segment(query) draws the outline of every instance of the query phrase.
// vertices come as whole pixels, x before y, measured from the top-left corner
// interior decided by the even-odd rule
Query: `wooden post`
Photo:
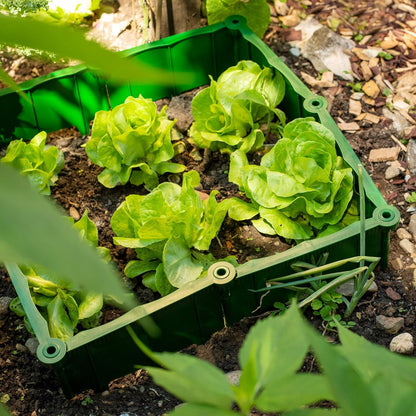
[[[192,29],[200,27],[201,15],[201,0],[145,0],[148,11],[149,21],[149,41],[157,40],[177,33],[181,33]]]

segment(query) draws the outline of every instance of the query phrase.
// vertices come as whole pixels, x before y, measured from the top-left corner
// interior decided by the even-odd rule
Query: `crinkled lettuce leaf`
[[[183,165],[171,162],[174,155],[174,150],[171,138],[171,132],[176,120],[169,120],[166,114],[167,106],[158,112],[155,103],[150,99],[146,99],[141,96],[137,98],[128,97],[123,104],[118,105],[109,111],[98,111],[95,116],[90,139],[85,146],[86,152],[91,161],[104,169],[98,176],[98,181],[108,188],[112,188],[118,185],[124,185],[129,181],[136,185],[144,185],[146,189],[151,190],[159,184],[158,176],[166,172],[177,173],[181,172],[185,169]]]
[[[273,118],[277,115],[280,122],[284,123],[285,118],[282,112],[276,108],[283,98],[285,93],[285,84],[281,74],[268,67],[261,68],[256,62],[245,60],[223,72],[216,81],[211,78],[210,86],[199,92],[192,101],[192,109],[194,120],[189,132],[191,142],[201,148],[208,148],[214,151],[229,152],[239,149],[245,153],[258,149],[263,145],[265,138],[259,124],[266,123],[270,125]]]
[[[230,181],[235,182],[251,201],[250,204],[239,200],[229,211],[230,217],[238,220],[254,218],[253,222],[260,232],[270,234],[274,233],[288,239],[303,240],[311,238],[317,234],[324,235],[342,225],[342,221],[350,204],[353,194],[353,171],[336,151],[335,138],[331,131],[311,118],[295,119],[286,125],[283,131],[283,136],[269,152],[263,156],[260,165],[250,165],[244,152],[237,150],[231,155],[229,177]],[[254,217],[258,212],[260,219]],[[330,226],[326,233],[321,233]]]
[[[46,145],[47,133],[43,131],[34,136],[28,143],[24,143],[23,139],[11,141],[8,146],[5,155],[1,160],[1,162],[12,166],[21,172],[20,173],[27,177],[31,183],[41,194],[50,195],[51,192],[50,187],[54,185],[58,178],[58,174],[62,169],[65,162],[63,154],[58,148],[54,146]]]
[[[230,199],[218,203],[215,198],[217,192],[213,191],[208,198],[203,201],[194,188],[198,186],[200,182],[199,174],[195,170],[184,173],[182,186],[173,183],[167,182],[161,184],[147,195],[129,195],[114,213],[111,219],[111,226],[116,235],[114,243],[136,249],[138,260],[133,260],[125,267],[125,273],[127,277],[143,276],[143,284],[164,295],[181,286],[202,276],[209,266],[216,261],[211,255],[202,253],[208,250],[212,240],[218,233],[230,205]]]

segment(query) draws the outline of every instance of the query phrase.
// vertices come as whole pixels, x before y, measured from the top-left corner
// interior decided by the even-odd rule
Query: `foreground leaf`
[[[235,416],[238,414],[230,410],[220,409],[217,407],[205,406],[207,405],[193,404],[186,403],[176,407],[173,411],[168,413],[169,416],[197,416],[195,415],[202,416]]]
[[[65,57],[81,61],[93,68],[98,68],[111,78],[117,81],[124,82],[156,83],[167,85],[177,82],[169,72],[137,63],[122,57],[122,55],[106,50],[93,41],[86,40],[82,32],[69,27],[43,22],[26,17],[7,16],[0,14],[0,42],[13,46],[18,45],[51,52],[58,57]],[[175,73],[175,78],[179,75]]]
[[[2,197],[2,206],[0,212],[0,261],[24,264],[39,264],[55,274],[73,282],[77,285],[92,292],[102,292],[117,298],[126,308],[137,304],[122,285],[120,277],[112,267],[99,258],[95,248],[88,243],[82,240],[78,233],[64,217],[55,205],[32,189],[27,180],[13,169],[0,163],[0,193]]]
[[[168,369],[146,368],[156,383],[183,401],[195,404],[204,404],[226,409],[229,409],[234,399],[234,395],[230,384],[224,373],[216,367],[209,363],[192,356],[174,353],[153,353],[157,361]]]
[[[293,410],[306,405],[310,405],[325,400],[330,400],[333,396],[328,382],[324,376],[316,374],[296,374],[283,379],[275,383],[269,383],[256,400],[256,408],[264,412],[273,412],[285,410]]]

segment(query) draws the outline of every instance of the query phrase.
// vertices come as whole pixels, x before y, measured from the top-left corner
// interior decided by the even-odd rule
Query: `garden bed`
[[[242,228],[242,235],[236,239],[234,228],[231,235],[219,235],[219,241],[214,242],[213,251],[225,249],[229,253],[237,256],[244,265],[239,269],[238,278],[223,289],[203,283],[195,285],[186,294],[179,290],[164,303],[165,310],[158,308],[156,322],[170,334],[150,347],[161,349],[178,349],[194,341],[200,343],[221,327],[225,320],[229,325],[250,314],[258,307],[262,297],[249,291],[264,287],[266,279],[290,272],[290,264],[296,259],[308,259],[310,255],[330,251],[331,260],[358,255],[359,227],[354,226],[320,240],[318,244],[313,241],[298,246],[278,257],[274,256],[256,241],[248,222]],[[66,382],[65,389],[70,392],[72,388],[83,389],[87,386],[102,388],[115,376],[124,373],[135,364],[143,364],[123,327],[127,324],[136,321],[147,312],[143,309],[131,313],[127,319],[101,331],[95,331],[68,343],[68,350],[64,360],[57,365],[57,373]],[[133,253],[128,249],[111,246],[112,233],[104,229],[113,211],[128,193],[137,192],[139,188],[127,186],[123,189],[105,190],[96,181],[97,168],[90,164],[84,159],[87,165],[69,163],[61,175],[62,179],[69,172],[69,182],[74,194],[67,198],[59,181],[53,192],[53,197],[75,217],[81,215],[86,207],[100,231],[100,241],[112,249],[114,258],[120,261],[120,270]],[[284,106],[291,111],[290,118],[312,115],[336,133],[339,150],[357,173],[358,160],[325,109],[325,101],[312,94],[275,56],[265,49],[257,39],[251,39],[248,31],[243,27],[243,37],[237,38],[234,59],[240,58],[240,53],[256,57],[260,61],[279,66],[286,78],[287,91]],[[366,205],[367,216],[366,227],[371,243],[366,246],[371,255],[379,255],[387,261],[388,233],[396,219],[394,211],[387,206],[368,175],[364,175],[367,196]],[[226,178],[227,160],[206,151],[194,166],[201,173],[214,172],[215,183],[203,177],[201,192],[209,192],[217,187],[234,195],[237,191],[235,186],[229,186]],[[78,147],[86,141],[87,124],[85,111],[80,111],[79,115],[73,113],[67,122],[80,122],[81,134],[75,129],[51,134],[52,142],[56,142],[68,155],[72,153],[77,162],[82,162],[84,149]],[[92,76],[82,72],[73,76],[52,80],[52,88],[62,88],[67,92],[72,82],[79,86],[84,79]],[[48,88],[42,91],[43,85],[36,83],[32,95],[35,104],[46,104],[49,92]],[[214,32],[219,29],[220,39],[224,39],[223,27],[209,28],[201,37],[204,42],[208,39],[212,41]],[[62,114],[53,114],[48,118],[45,114],[42,120],[51,131]],[[172,45],[178,57],[186,44],[190,40],[185,37]],[[82,202],[76,198],[83,193],[80,182],[88,184],[85,194],[88,198],[88,202]],[[154,299],[146,289],[139,295],[143,302]],[[116,351],[120,349],[123,344],[123,356],[117,356],[117,361],[108,365],[110,356],[114,359]],[[121,89],[113,91],[110,97],[120,101]],[[198,74],[200,80],[207,81],[206,68]],[[276,238],[271,238],[272,253],[276,253]],[[84,97],[74,97],[85,110]],[[239,25],[232,21],[231,29],[235,35]],[[224,59],[230,64],[228,57],[218,57],[217,66]],[[272,299],[263,307],[271,307]],[[278,242],[283,250],[289,247]],[[156,98],[165,92],[157,91]],[[247,245],[254,250],[247,253]],[[139,90],[132,85],[130,90]],[[181,68],[187,66],[181,61]],[[111,315],[104,319],[112,320]],[[95,174],[88,180],[90,173]],[[98,105],[98,98],[93,104]],[[95,371],[88,371],[91,366]]]

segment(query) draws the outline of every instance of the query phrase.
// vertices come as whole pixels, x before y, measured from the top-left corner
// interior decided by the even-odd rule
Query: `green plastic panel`
[[[270,309],[276,300],[285,300],[289,293],[285,290],[274,290],[265,296],[252,290],[264,288],[268,279],[291,273],[290,265],[296,260],[310,260],[310,256],[328,253],[330,261],[359,255],[359,224],[355,223],[332,235],[311,241],[304,242],[282,253],[248,262],[235,268],[228,264],[216,263],[210,270],[207,277],[191,283],[164,298],[137,307],[118,318],[99,327],[79,332],[65,344],[50,337],[46,323],[36,310],[31,300],[26,280],[17,265],[6,265],[14,285],[40,343],[37,356],[42,361],[53,366],[68,397],[86,389],[105,389],[110,380],[135,370],[136,365],[148,365],[150,360],[136,347],[126,328],[131,326],[144,342],[156,351],[175,351],[194,343],[203,343],[214,332],[243,318]],[[174,36],[123,52],[127,56],[152,66],[169,70],[174,77],[183,72],[193,75],[185,82],[180,79],[172,86],[130,84],[118,85],[102,78],[83,66],[70,68],[21,84],[30,101],[24,100],[11,90],[0,90],[0,141],[5,143],[16,138],[29,139],[40,130],[52,131],[75,125],[83,134],[87,134],[96,110],[109,110],[130,95],[156,99],[173,96],[208,83],[210,75],[216,78],[222,71],[243,59],[250,59],[281,72],[286,82],[286,94],[281,107],[290,119],[311,115],[335,134],[338,150],[357,174],[360,162],[327,110],[325,99],[312,93],[274,53],[255,35],[248,29],[243,18],[234,16],[221,23]],[[388,206],[367,172],[362,172],[366,198],[366,255],[381,256],[382,265],[386,265],[389,246],[389,232],[399,221],[398,209]],[[150,334],[145,329],[149,318],[158,325],[159,334]]]

